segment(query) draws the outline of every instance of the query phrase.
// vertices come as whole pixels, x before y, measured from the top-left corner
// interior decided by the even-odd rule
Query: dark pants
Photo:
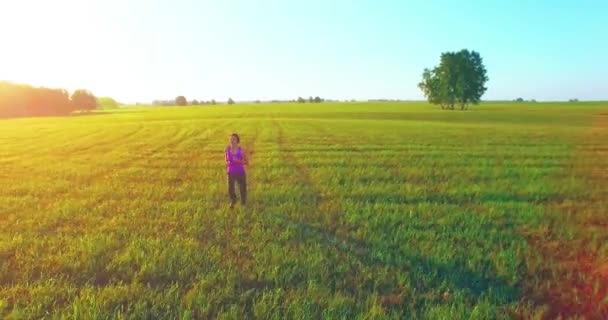
[[[237,197],[235,190],[235,183],[238,183],[241,197],[241,202],[246,204],[247,196],[246,176],[243,172],[242,174],[238,173],[228,173],[228,190],[230,198],[232,203],[236,203]]]

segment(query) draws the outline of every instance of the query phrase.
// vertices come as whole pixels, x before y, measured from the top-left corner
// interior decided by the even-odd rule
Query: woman
[[[234,133],[230,137],[229,144],[225,151],[225,156],[228,178],[228,190],[231,201],[230,209],[232,209],[236,203],[237,199],[235,188],[235,183],[239,184],[241,203],[245,206],[247,197],[246,177],[245,172],[245,165],[248,164],[248,160],[244,150],[239,146],[240,142],[240,138],[238,134]]]

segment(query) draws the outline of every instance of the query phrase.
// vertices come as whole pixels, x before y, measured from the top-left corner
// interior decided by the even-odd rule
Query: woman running
[[[240,191],[241,201],[242,205],[246,205],[247,195],[247,189],[246,182],[245,167],[248,163],[248,160],[244,150],[239,146],[240,142],[240,138],[238,134],[234,133],[230,137],[229,144],[225,151],[225,156],[228,178],[228,191],[231,201],[230,208],[232,209],[236,203],[237,197],[235,190],[235,183],[238,183]]]

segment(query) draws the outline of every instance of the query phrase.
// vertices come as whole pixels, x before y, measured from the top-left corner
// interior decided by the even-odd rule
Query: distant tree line
[[[321,103],[326,101],[318,96],[314,97],[314,98],[311,96],[307,99],[300,97],[295,101],[298,103]]]
[[[151,105],[160,106],[185,106],[192,105],[190,106],[212,105],[221,104],[214,99],[208,101],[204,100],[200,100],[194,99],[189,102],[185,96],[178,96],[174,99],[170,100],[154,100]],[[327,100],[322,98],[318,96],[314,97],[310,96],[310,97],[306,99],[298,96],[298,99],[288,100],[273,100],[265,101],[263,102],[269,103],[315,103],[332,102],[332,100]],[[232,105],[237,103],[234,99],[230,98],[223,104]],[[258,100],[249,101],[249,103],[261,104],[263,101],[262,100],[256,99]]]
[[[524,98],[520,97],[517,98],[512,101],[517,102],[526,102],[526,100]],[[534,103],[538,102],[534,99],[532,99],[527,102],[530,102]]]
[[[0,81],[0,116],[5,118],[12,117],[53,116],[57,116],[68,115],[75,111],[90,111],[97,108],[98,102],[95,96],[89,91],[82,89],[74,91],[71,96],[66,89],[54,89],[42,87],[35,87],[23,84],[17,84],[5,81]]]
[[[151,105],[158,106],[189,106],[214,105],[221,104],[218,102],[214,99],[210,100],[200,100],[194,99],[189,102],[185,96],[178,96],[172,100],[154,100]],[[224,103],[231,105],[236,103],[231,97]]]
[[[214,105],[221,104],[221,102],[217,102],[215,99],[206,101],[207,100],[201,100],[195,99],[188,101],[186,97],[181,95],[171,100],[154,100],[151,105],[158,106],[191,106]],[[273,100],[263,101],[258,99],[250,101],[242,101],[245,103],[250,103],[261,104],[262,102],[269,103],[314,103],[333,102],[333,100],[327,100],[322,98],[318,96],[314,97],[310,96],[309,98],[298,97],[298,99],[288,100]],[[233,105],[237,103],[234,99],[230,98],[222,104]]]
[[[413,100],[409,100],[393,99],[369,99],[366,101],[371,102],[408,102]]]

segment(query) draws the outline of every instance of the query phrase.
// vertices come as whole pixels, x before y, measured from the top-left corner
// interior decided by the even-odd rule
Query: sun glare
[[[0,5],[0,36],[3,48],[0,52],[0,70],[2,70],[1,80],[7,80],[40,86],[61,87],[72,89],[79,84],[87,81],[87,71],[83,66],[96,54],[96,50],[86,50],[93,44],[97,35],[93,26],[95,14],[87,5],[82,2],[66,0],[54,1],[37,1],[3,1]]]

